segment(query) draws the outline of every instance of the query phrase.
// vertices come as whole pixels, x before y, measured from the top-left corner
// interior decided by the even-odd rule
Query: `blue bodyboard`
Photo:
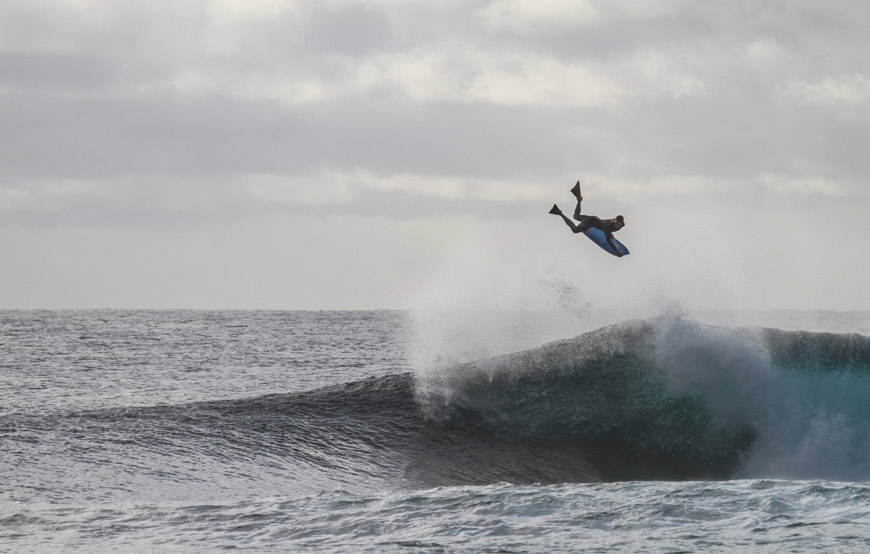
[[[602,230],[592,227],[582,232],[605,251],[615,256],[616,254],[608,243],[604,233]],[[614,236],[612,240],[619,252],[623,255],[627,255],[631,252],[619,241]]]

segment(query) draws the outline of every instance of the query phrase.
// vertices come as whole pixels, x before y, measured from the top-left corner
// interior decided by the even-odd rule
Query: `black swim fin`
[[[579,181],[577,181],[577,183],[570,190],[576,198],[580,196],[580,188]]]
[[[557,215],[561,213],[561,211],[555,203],[549,212],[548,213]]]

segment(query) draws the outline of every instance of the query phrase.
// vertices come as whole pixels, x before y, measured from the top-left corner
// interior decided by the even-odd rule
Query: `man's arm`
[[[608,243],[617,257],[622,257],[623,255],[618,249],[613,242],[613,234],[609,229],[605,229],[604,233],[607,243]]]

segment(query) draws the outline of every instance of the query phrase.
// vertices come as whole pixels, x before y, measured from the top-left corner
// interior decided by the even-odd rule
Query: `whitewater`
[[[205,551],[220,550],[350,552],[867,552],[870,540],[870,312],[661,313],[641,318],[565,319],[549,313],[443,314],[428,318],[411,312],[172,311],[99,310],[91,311],[0,311],[0,552]]]

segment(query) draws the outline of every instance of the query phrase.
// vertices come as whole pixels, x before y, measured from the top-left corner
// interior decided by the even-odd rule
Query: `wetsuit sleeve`
[[[612,240],[613,238],[613,234],[608,224],[605,224],[604,235],[605,233],[605,238],[607,242],[618,257],[622,257],[622,255],[619,251],[615,245]]]

